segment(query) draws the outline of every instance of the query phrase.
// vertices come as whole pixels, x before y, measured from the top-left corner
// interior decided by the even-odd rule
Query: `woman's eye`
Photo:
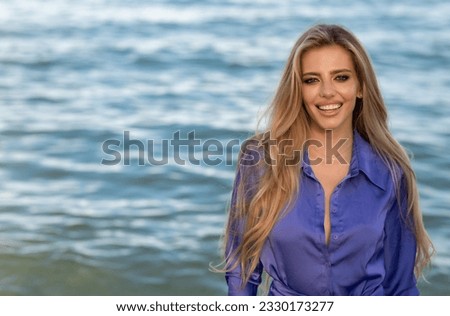
[[[307,84],[311,84],[317,81],[317,79],[315,78],[307,78],[303,80],[303,83]]]
[[[349,79],[349,76],[347,75],[340,75],[335,78],[339,81],[345,81]]]

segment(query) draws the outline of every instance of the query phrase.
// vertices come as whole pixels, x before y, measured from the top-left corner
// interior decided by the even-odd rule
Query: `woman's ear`
[[[359,89],[356,95],[356,97],[362,99],[362,89]]]

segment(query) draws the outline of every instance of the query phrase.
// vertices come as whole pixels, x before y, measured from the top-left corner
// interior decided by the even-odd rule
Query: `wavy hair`
[[[331,45],[339,45],[351,54],[362,93],[362,100],[357,101],[353,115],[353,127],[373,148],[383,160],[390,170],[394,182],[397,188],[397,198],[400,204],[400,181],[397,170],[401,168],[407,190],[407,214],[413,219],[412,225],[417,243],[415,270],[416,276],[420,276],[424,268],[430,261],[434,248],[424,228],[414,172],[407,154],[400,144],[394,139],[389,130],[387,120],[387,112],[370,58],[362,45],[353,34],[341,26],[320,24],[310,28],[296,41],[287,61],[278,87],[266,114],[269,118],[267,127],[263,133],[257,133],[248,141],[244,143],[239,159],[235,192],[229,207],[229,216],[224,242],[233,243],[238,237],[239,241],[233,249],[225,247],[225,271],[240,267],[242,275],[242,284],[247,283],[252,272],[257,267],[263,246],[275,224],[282,214],[289,209],[299,188],[299,164],[309,132],[310,119],[303,103],[301,90],[302,82],[301,58],[305,52],[311,49]],[[270,159],[273,163],[264,163],[264,159],[254,159],[261,153],[266,159]],[[288,146],[284,146],[288,140]]]

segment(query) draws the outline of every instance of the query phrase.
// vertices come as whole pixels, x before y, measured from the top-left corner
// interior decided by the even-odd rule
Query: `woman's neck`
[[[351,160],[353,144],[353,131],[351,130],[344,131],[330,130],[323,130],[319,131],[315,130],[311,130],[309,135],[307,148],[310,160],[318,163],[333,164],[337,163],[344,164],[349,164]]]

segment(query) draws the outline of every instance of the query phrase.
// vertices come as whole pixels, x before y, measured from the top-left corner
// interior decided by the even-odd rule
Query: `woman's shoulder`
[[[384,189],[389,189],[396,186],[404,174],[402,167],[391,158],[383,154],[378,150],[367,140],[361,135],[355,132],[356,152],[359,169],[366,174],[373,183]]]

